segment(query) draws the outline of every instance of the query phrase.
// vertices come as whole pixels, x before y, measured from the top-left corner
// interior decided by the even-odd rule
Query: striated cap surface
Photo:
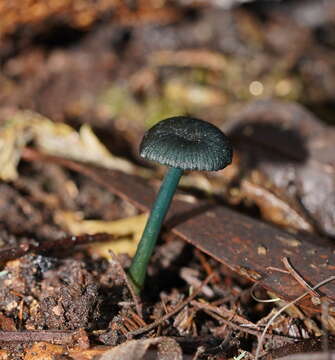
[[[224,168],[231,163],[233,152],[232,146],[226,135],[217,127],[209,123],[199,119],[183,116],[179,116],[166,119],[161,121],[146,132],[140,146],[140,156],[148,160],[155,161],[161,164],[186,170],[216,171]]]

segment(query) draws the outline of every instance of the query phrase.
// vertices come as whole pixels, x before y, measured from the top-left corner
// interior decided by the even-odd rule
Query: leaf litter
[[[1,157],[0,158],[1,178],[8,181],[17,178],[17,167],[23,147],[33,141],[39,149],[47,154],[60,156],[71,159],[89,163],[93,163],[104,167],[118,169],[132,174],[134,168],[130,162],[113,156],[97,138],[88,125],[83,125],[78,132],[66,124],[52,122],[51,120],[36,113],[27,111],[15,111],[11,114],[4,114],[7,120],[2,123],[0,142]]]
[[[85,7],[74,16],[66,6],[63,32],[68,34],[70,22],[79,46],[60,48],[53,34],[53,21],[63,10],[43,8],[38,19],[28,3],[27,17],[3,28],[4,34],[11,34],[19,23],[29,27],[16,47],[17,56],[11,54],[11,37],[7,37],[0,53],[6,55],[1,80],[5,85],[0,101],[36,112],[14,111],[23,118],[9,132],[2,126],[1,166],[4,181],[2,185],[1,233],[3,268],[0,277],[2,356],[17,358],[51,358],[64,355],[74,358],[98,358],[130,343],[148,351],[150,340],[166,338],[177,342],[184,353],[200,358],[253,359],[257,341],[276,308],[284,303],[269,304],[255,301],[249,293],[253,282],[262,278],[255,291],[257,298],[266,298],[264,287],[289,302],[330,275],[333,270],[332,246],[318,235],[333,237],[332,174],[333,132],[293,102],[250,102],[248,107],[230,105],[266,95],[303,102],[328,120],[332,117],[323,112],[333,95],[332,51],[329,38],[316,41],[316,24],[328,35],[330,28],[322,24],[328,18],[324,12],[314,12],[312,24],[301,18],[294,2],[271,11],[262,8],[262,20],[246,8],[226,9],[211,7],[205,10],[192,2],[189,9],[195,16],[183,22],[183,6],[177,2],[157,9],[141,2],[132,9],[113,1],[106,6],[119,18],[111,31],[109,19],[92,36],[87,29],[105,8],[101,1],[92,13]],[[236,159],[229,174],[200,175],[198,182],[192,175],[182,184],[187,193],[178,195],[177,211],[168,223],[149,270],[150,281],[139,304],[129,292],[120,269],[130,265],[129,254],[112,255],[88,252],[85,243],[119,240],[118,224],[129,228],[120,235],[130,235],[131,242],[140,234],[141,212],[147,211],[160,171],[143,173],[136,152],[144,121],[151,124],[174,113],[189,112],[205,117],[224,128],[229,128],[236,141]],[[297,351],[310,352],[332,347],[333,323],[333,287],[330,283],[317,294],[307,294],[308,301],[279,314],[266,337],[267,358],[279,358]],[[113,142],[112,153],[131,158],[126,162],[111,155],[86,124],[77,133],[75,129],[88,122]],[[85,162],[71,166],[50,155],[43,163],[41,155],[29,160],[27,145],[51,155]],[[283,148],[277,148],[272,124],[283,123],[282,133],[293,141]],[[153,182],[92,167],[88,163],[121,170],[129,174],[155,175]],[[263,218],[293,232],[287,233],[240,216],[243,212],[252,218]],[[44,49],[39,38],[47,29],[55,48]],[[192,211],[200,198],[206,201],[211,197],[204,219],[201,209]],[[158,325],[135,340],[129,340],[131,335],[153,323]],[[213,275],[192,301],[191,296],[207,276]],[[237,210],[234,215],[221,209],[222,200]],[[96,102],[94,96],[104,85],[107,96]],[[226,236],[218,236],[224,252],[213,246],[218,232]],[[287,31],[299,46],[292,48],[286,40]],[[270,159],[259,156],[260,148],[271,153]],[[234,225],[219,226],[227,215]],[[95,234],[111,226],[112,235]],[[30,28],[29,16],[42,27]],[[292,269],[283,266],[282,258],[288,259]],[[259,136],[255,130],[267,130],[267,136]],[[191,210],[189,216],[179,220],[185,210]],[[53,123],[49,118],[76,124]],[[69,215],[66,226],[58,219]],[[70,226],[82,228],[82,232],[75,233]],[[121,98],[112,95],[122,88]],[[122,247],[121,252],[126,253],[133,248]],[[316,342],[311,338],[325,334]],[[325,71],[318,72],[320,61]],[[265,119],[266,125],[253,122]],[[296,234],[306,230],[312,235]],[[207,231],[211,225],[217,232]],[[36,40],[29,37],[36,32]]]
[[[123,330],[124,334],[127,334],[127,330]],[[282,244],[286,245],[286,242],[285,242]],[[135,330],[135,335],[137,333]],[[231,326],[233,326],[232,323]],[[132,330],[131,330],[130,331],[134,331]],[[216,320],[218,320],[217,318]],[[259,329],[258,331],[260,331]],[[114,180],[115,182],[115,179]],[[290,247],[290,244],[289,245]],[[215,317],[214,316],[214,318],[215,318]],[[130,329],[131,329],[131,328],[130,327]],[[306,327],[306,329],[307,329],[307,328]],[[310,327],[310,329],[311,329],[311,328]],[[130,333],[131,333],[132,332],[130,332]]]
[[[130,334],[132,334],[133,331],[136,335],[137,332],[138,331],[133,328],[133,325],[129,325],[134,321],[132,319],[129,324],[124,328],[125,325],[124,325],[120,328],[123,330],[118,330],[125,336],[127,336],[128,332]],[[52,328],[57,327],[57,322],[55,322],[49,321],[52,319],[50,318],[49,317],[48,324],[51,324]],[[89,222],[93,220],[87,220],[88,223],[86,225],[88,225],[88,229],[87,227],[84,232],[89,232],[90,226],[92,224],[94,224],[94,222],[92,223]],[[74,302],[75,305],[74,294],[74,293],[70,293],[71,302]],[[75,226],[79,224],[77,224],[71,220],[70,220],[67,225],[71,224],[70,227],[74,225]],[[102,225],[103,223],[98,223],[98,225],[97,229],[107,229],[105,228],[107,227],[103,228]],[[60,314],[56,307],[54,307],[54,311],[56,311],[57,316],[59,317],[61,313]],[[128,319],[127,321],[129,315],[127,315],[125,319],[124,317],[124,324],[130,321]],[[79,293],[82,299],[83,295],[82,290],[80,290]],[[214,317],[215,321],[219,321],[219,319]],[[179,328],[178,322],[174,324]],[[189,320],[185,319],[188,321],[193,321],[191,317]],[[85,225],[85,220],[84,219],[83,225]],[[86,283],[83,287],[87,287]],[[60,299],[55,302],[61,301],[59,300],[62,298],[57,298]],[[67,313],[71,312],[69,311],[71,310],[67,310]],[[39,317],[39,321],[41,324],[41,320]],[[58,317],[57,320],[58,322],[60,321]],[[43,301],[42,304],[39,306],[43,306]],[[160,323],[163,320],[159,320]],[[198,332],[196,331],[194,335]],[[65,291],[65,290],[66,289],[62,290]],[[64,305],[61,306],[64,307]],[[43,309],[46,310],[46,308]],[[233,326],[232,323],[231,326]],[[48,305],[49,307],[49,302]],[[88,305],[91,306],[93,305]],[[84,319],[83,317],[82,320]]]

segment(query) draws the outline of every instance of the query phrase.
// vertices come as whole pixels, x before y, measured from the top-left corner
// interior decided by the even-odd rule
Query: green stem
[[[131,267],[129,269],[128,275],[134,286],[137,293],[143,288],[147,267],[157,241],[157,240],[162,224],[170,206],[172,199],[180,179],[183,173],[183,169],[170,168],[166,174],[155,201],[135,255],[132,261]]]

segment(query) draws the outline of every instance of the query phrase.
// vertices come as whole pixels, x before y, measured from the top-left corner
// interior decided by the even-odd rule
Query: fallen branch
[[[88,346],[88,339],[86,333],[83,329],[73,331],[59,331],[55,330],[27,331],[0,331],[0,343],[3,342],[47,342],[62,345],[75,344],[73,343],[78,342],[82,344],[86,342]]]

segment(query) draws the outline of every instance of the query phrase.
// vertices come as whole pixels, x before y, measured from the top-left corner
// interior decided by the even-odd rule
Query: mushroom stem
[[[178,168],[170,168],[166,174],[157,196],[139,244],[131,265],[129,269],[128,275],[134,286],[138,294],[143,287],[146,274],[147,266],[158,238],[162,224],[170,206],[174,194],[180,179],[183,173],[183,170]]]

